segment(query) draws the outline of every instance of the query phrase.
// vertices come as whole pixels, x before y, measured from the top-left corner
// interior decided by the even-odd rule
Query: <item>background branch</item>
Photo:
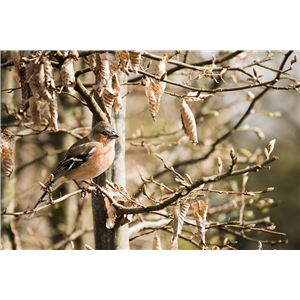
[[[119,214],[135,214],[156,211],[160,210],[170,205],[179,199],[186,196],[186,191],[182,191],[161,203],[155,205],[143,207],[131,208],[127,208],[119,204],[111,197],[107,191],[100,189],[101,192],[107,196],[110,201],[114,206]],[[216,182],[227,177],[232,176],[240,175],[249,172],[257,172],[265,166],[273,162],[279,158],[273,156],[273,157],[261,163],[247,168],[234,171],[229,171],[225,173],[221,174],[214,175],[209,177],[203,177],[194,182],[188,189],[189,192],[199,187],[200,185],[213,182]]]

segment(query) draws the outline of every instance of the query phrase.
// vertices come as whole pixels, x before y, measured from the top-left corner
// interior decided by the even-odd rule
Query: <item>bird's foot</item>
[[[86,187],[82,187],[78,184],[76,180],[73,180],[79,189],[81,189],[81,198],[85,198],[87,194],[88,190]]]
[[[100,185],[96,184],[92,179],[91,182],[88,182],[84,180],[82,181],[84,182],[91,186],[91,187],[95,187],[96,188],[94,192],[95,195],[98,195],[100,193],[101,189]]]

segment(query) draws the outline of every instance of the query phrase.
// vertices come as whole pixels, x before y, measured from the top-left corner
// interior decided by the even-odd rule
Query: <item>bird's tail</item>
[[[34,207],[33,210],[38,208],[44,201],[45,203],[45,199],[44,199],[47,194],[46,190],[41,197]],[[34,216],[35,212],[34,212],[30,214],[27,219],[30,219]]]

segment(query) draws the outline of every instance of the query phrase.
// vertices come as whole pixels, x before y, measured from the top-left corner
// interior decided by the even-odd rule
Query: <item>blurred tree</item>
[[[14,154],[19,162],[15,187],[17,192],[15,207],[20,211],[2,204],[2,214],[7,218],[11,215],[20,216],[20,221],[13,230],[21,239],[23,249],[82,249],[85,244],[87,249],[219,249],[268,249],[269,245],[283,245],[287,243],[284,232],[275,230],[275,223],[267,213],[281,202],[264,194],[273,192],[273,179],[254,183],[256,177],[270,178],[274,172],[266,170],[279,158],[272,155],[280,136],[268,133],[261,118],[278,118],[281,114],[275,108],[274,102],[278,102],[277,95],[284,93],[292,104],[300,86],[297,70],[299,70],[298,56],[292,51],[215,51],[209,52],[190,51],[7,51],[0,67],[5,71],[13,66],[12,73],[20,83],[21,90],[6,82],[6,78],[13,77],[2,71],[2,94],[14,93],[19,101],[6,100],[2,105],[2,116],[11,117],[2,122],[1,139],[2,162],[5,172],[9,166],[6,142],[8,138],[7,128],[13,132],[16,142]],[[53,194],[53,202],[39,208],[30,224],[25,218],[39,195],[33,182],[45,181],[57,161],[55,157],[72,143],[71,139],[80,138],[89,132],[91,126],[102,119],[113,124],[120,137],[116,145],[116,155],[113,166],[93,181],[100,186],[100,192],[81,198],[81,190],[74,191],[59,189],[61,195]],[[61,201],[76,195],[77,210],[66,209],[58,222],[52,215],[53,207],[59,209]],[[272,105],[264,107],[268,94],[273,94]],[[27,192],[22,194],[22,204],[19,203],[20,194],[28,185]],[[41,153],[33,159],[28,159],[31,153]],[[2,242],[2,248],[11,249]],[[256,134],[259,140],[252,140]],[[81,243],[73,242],[80,238]]]
[[[14,211],[15,187],[15,173],[10,178],[6,177],[4,172],[1,172],[1,208],[3,211],[6,207],[10,211]],[[6,249],[15,249],[14,240],[14,235],[11,229],[11,224],[13,220],[7,216],[3,216],[1,220],[1,242],[2,246]],[[3,78],[3,86],[14,86],[13,77],[8,75],[9,70],[2,70]],[[3,106],[8,107],[13,101],[13,92],[3,97],[1,102]],[[7,122],[11,122],[12,117],[9,115],[5,116],[2,116],[2,122],[6,123]]]

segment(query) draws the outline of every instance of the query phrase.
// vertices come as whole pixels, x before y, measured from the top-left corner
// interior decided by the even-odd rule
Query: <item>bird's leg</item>
[[[87,189],[85,187],[81,187],[77,182],[76,180],[73,180],[75,184],[76,184],[78,188],[82,190],[81,195],[82,198],[86,198],[85,197],[87,193]]]
[[[89,182],[85,180],[83,180],[83,182],[91,186],[93,186],[95,185],[91,182]]]

